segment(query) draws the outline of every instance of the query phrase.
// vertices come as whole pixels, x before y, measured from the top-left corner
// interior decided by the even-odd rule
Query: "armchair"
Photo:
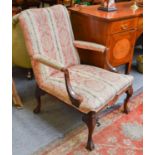
[[[64,6],[60,5],[56,5],[48,8],[32,9],[23,11],[19,16],[19,20],[24,36],[29,55],[31,59],[32,66],[34,73],[37,85],[36,92],[37,106],[34,110],[35,113],[39,113],[41,110],[41,96],[47,93],[56,97],[61,100],[68,105],[80,111],[83,115],[82,119],[86,124],[88,128],[88,137],[86,149],[90,150],[94,150],[94,145],[92,137],[96,124],[98,124],[98,119],[100,112],[108,106],[113,104],[121,94],[125,92],[127,95],[126,99],[124,103],[124,112],[128,114],[128,109],[127,104],[132,94],[132,87],[133,77],[129,75],[118,74],[116,69],[110,65],[107,58],[108,48],[104,46],[95,43],[91,43],[84,41],[75,41],[70,21],[69,15],[67,10]],[[76,48],[90,49],[88,50],[101,52],[106,58],[106,65],[111,71],[99,68],[94,66],[84,65],[80,64],[80,59]],[[111,72],[112,71],[116,72],[115,73]]]

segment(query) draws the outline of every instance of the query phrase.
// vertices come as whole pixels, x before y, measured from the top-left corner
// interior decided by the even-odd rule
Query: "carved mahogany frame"
[[[92,111],[91,111],[87,113],[83,113],[80,111],[83,115],[82,119],[86,124],[88,128],[88,138],[86,148],[91,151],[92,150],[95,148],[92,136],[96,125],[96,123],[98,127],[100,124],[98,121],[100,114],[101,116],[101,111],[107,107],[109,105],[116,102],[119,96],[121,96],[124,91],[127,95],[123,105],[124,105],[123,110],[124,113],[128,114],[129,111],[128,106],[128,102],[133,93],[133,89],[131,84],[130,86],[123,91],[118,95],[117,95],[111,100],[105,105],[107,106],[102,107],[98,112]],[[62,68],[61,71],[64,72],[65,82],[66,87],[69,97],[71,101],[72,105],[76,107],[77,110],[79,106],[82,101],[82,97],[78,94],[74,92],[71,86],[69,74],[69,72],[67,68]],[[41,109],[41,96],[48,93],[41,89],[37,86],[36,89],[35,94],[37,101],[37,105],[35,109],[34,108],[34,113],[40,113]],[[107,58],[108,47],[105,52],[105,63],[107,67],[108,68],[112,71],[116,73],[117,71],[118,73],[117,69],[111,66]]]
[[[62,69],[63,73],[64,71],[65,80],[66,88],[69,96],[72,104],[78,108],[79,108],[80,105],[83,99],[80,95],[73,91],[70,81],[70,78],[68,69]]]

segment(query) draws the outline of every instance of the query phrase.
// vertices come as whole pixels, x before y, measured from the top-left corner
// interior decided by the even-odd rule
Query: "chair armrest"
[[[63,72],[64,73],[65,81],[66,88],[70,99],[72,104],[77,107],[79,107],[82,101],[83,100],[81,96],[75,92],[74,91],[72,88],[70,80],[69,72],[67,68],[66,68],[61,64],[57,62],[54,60],[50,59],[46,56],[44,56],[40,54],[37,54],[32,57],[32,58],[37,61],[38,61],[43,64],[58,70]]]
[[[96,51],[104,53],[104,52],[106,48],[106,47],[100,44],[90,42],[84,41],[79,41],[75,40],[77,41],[73,41],[74,46],[77,48],[85,49],[89,50]]]
[[[74,91],[72,88],[70,80],[69,72],[68,69],[63,69],[62,71],[64,72],[65,80],[65,82],[68,94],[72,104],[78,108],[79,108],[80,105],[83,100],[82,96],[81,96],[75,92]]]
[[[105,53],[105,63],[108,69],[113,72],[118,73],[119,73],[116,68],[111,65],[108,59],[108,53],[109,49],[106,47],[102,45],[95,43],[83,41],[74,41],[73,43],[75,47],[85,49],[96,51],[98,51],[102,53]]]
[[[64,66],[63,65],[59,63],[54,60],[53,60],[50,58],[49,58],[46,56],[39,54],[35,54],[32,58],[37,61],[38,61],[43,64],[58,70],[62,71],[64,68]]]

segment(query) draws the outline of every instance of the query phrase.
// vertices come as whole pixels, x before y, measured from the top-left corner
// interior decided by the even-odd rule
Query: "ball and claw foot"
[[[126,108],[124,108],[123,113],[128,114],[130,111],[128,107]]]
[[[94,143],[91,141],[89,142],[88,143],[86,147],[87,150],[91,151],[95,149]]]
[[[123,113],[128,114],[130,111],[128,107],[128,103],[130,99],[130,97],[131,97],[133,93],[133,89],[131,85],[130,87],[127,91],[127,93],[126,91],[127,96],[124,102],[124,106]]]

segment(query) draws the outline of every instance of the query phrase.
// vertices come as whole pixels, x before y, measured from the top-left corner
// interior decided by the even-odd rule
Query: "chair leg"
[[[33,112],[37,114],[40,113],[41,109],[41,96],[45,94],[46,93],[42,90],[37,86],[36,85],[35,96],[37,101],[37,105],[33,111]]]
[[[91,151],[92,150],[95,148],[92,137],[94,129],[96,125],[97,121],[96,113],[94,112],[89,112],[89,113],[83,116],[82,119],[86,124],[88,128],[88,137],[87,144],[86,148]]]
[[[42,6],[44,9],[45,4],[44,6],[44,2],[42,2]]]
[[[27,69],[27,75],[26,76],[28,80],[32,80],[33,76],[33,70],[31,69]]]
[[[129,100],[133,93],[133,90],[132,85],[126,92],[127,96],[124,102],[124,108],[123,112],[127,114],[129,113],[129,111],[128,104]]]
[[[125,74],[129,74],[130,72],[132,63],[127,63],[125,67]]]

